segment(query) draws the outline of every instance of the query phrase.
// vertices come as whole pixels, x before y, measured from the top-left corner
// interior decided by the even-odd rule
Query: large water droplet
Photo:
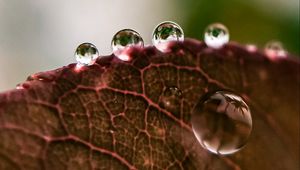
[[[124,61],[128,61],[131,59],[127,51],[130,47],[138,47],[142,48],[144,45],[143,39],[142,38],[139,33],[131,29],[123,29],[116,33],[113,37],[111,44],[114,55],[118,57],[120,59]]]
[[[168,43],[174,41],[184,41],[184,33],[181,27],[176,23],[170,21],[166,21],[161,23],[154,29],[152,37],[152,42],[155,47],[159,50],[163,52],[166,52],[168,48]]]
[[[286,52],[283,47],[282,43],[278,41],[273,40],[269,42],[268,42],[265,47],[265,53],[268,57],[272,58],[281,57],[286,57]]]
[[[212,48],[218,49],[220,48],[224,45],[229,42],[229,32],[227,28],[223,25],[219,23],[215,23],[210,25],[205,29],[204,38],[204,40],[207,45],[208,46]]]
[[[229,92],[221,91],[208,95],[201,100],[196,106],[193,111],[192,118],[191,122],[192,124],[193,131],[197,139],[204,148],[216,154],[231,154],[241,149],[247,142],[252,129],[252,122],[250,110],[246,103],[245,103],[241,97]]]
[[[76,50],[75,53],[76,60],[79,65],[90,65],[94,64],[94,63],[99,55],[96,46],[90,43],[83,43],[79,45]]]

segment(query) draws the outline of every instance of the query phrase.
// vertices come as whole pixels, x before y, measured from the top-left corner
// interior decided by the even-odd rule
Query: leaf
[[[280,169],[299,169],[299,64],[299,60],[291,58],[280,58],[271,60],[259,52],[249,52],[242,46],[232,43],[219,50],[208,49],[203,43],[188,38],[183,44],[172,44],[170,53],[160,53],[152,47],[141,49],[134,49],[130,55],[134,58],[131,62],[123,62],[112,56],[101,57],[96,64],[79,70],[73,64],[59,69],[30,76],[26,82],[17,89],[0,94],[0,169],[152,169],[244,169],[249,170]],[[248,144],[241,151],[229,156],[214,155],[201,147],[191,130],[190,118],[192,110],[202,96],[208,92],[224,89],[234,91],[244,97],[245,101],[251,108],[253,120],[253,129]],[[172,100],[164,95],[164,90],[169,87],[180,89],[180,99]],[[168,100],[169,104],[165,105],[164,100]]]

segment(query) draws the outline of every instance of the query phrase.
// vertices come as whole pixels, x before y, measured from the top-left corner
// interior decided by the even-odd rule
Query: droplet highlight
[[[144,47],[144,43],[142,38],[139,33],[131,29],[123,29],[116,33],[113,37],[111,44],[114,55],[118,57],[120,59],[124,61],[128,61],[132,59],[128,53],[128,49],[132,48],[130,47],[135,47],[142,48]]]
[[[163,52],[167,52],[168,50],[168,48],[169,42],[178,41],[184,41],[184,33],[182,29],[177,23],[169,21],[165,21],[156,26],[156,27],[153,32],[152,37],[152,42],[155,47],[159,50]]]
[[[281,42],[274,40],[273,40],[269,42],[265,45],[265,50],[264,50],[266,55],[271,58],[273,59],[274,58],[279,58],[286,57],[286,51],[285,51]]]
[[[98,51],[95,45],[94,45],[90,43],[83,43],[79,45],[76,50],[75,53],[76,60],[78,65],[85,66],[94,64],[99,55]]]
[[[208,47],[215,48],[213,49],[218,49],[222,47],[229,42],[229,32],[227,28],[222,24],[218,23],[216,23],[209,25],[205,30],[204,36],[204,40]]]
[[[215,154],[230,154],[234,153],[238,151],[246,144],[251,133],[252,127],[252,120],[250,110],[248,106],[241,97],[230,92],[222,91],[218,91],[218,92],[205,96],[196,106],[193,111],[191,120],[192,126],[193,131],[197,139],[202,146],[204,148]]]

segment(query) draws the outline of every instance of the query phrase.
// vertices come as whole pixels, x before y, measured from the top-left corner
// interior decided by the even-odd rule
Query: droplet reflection
[[[79,65],[83,66],[84,65],[90,65],[94,64],[94,63],[99,55],[96,46],[90,43],[83,43],[79,45],[76,50],[75,53],[76,60],[78,64]]]
[[[273,59],[274,58],[281,57],[279,58],[284,57],[286,57],[286,51],[285,51],[281,42],[273,40],[273,41],[268,42],[265,47],[265,54],[269,57]]]
[[[227,28],[222,24],[218,23],[216,23],[209,25],[205,30],[204,36],[204,40],[207,45],[208,46],[212,48],[218,49],[220,48],[224,45],[229,42],[229,32]]]
[[[231,154],[236,152],[242,148],[247,142],[252,129],[252,122],[250,110],[248,106],[241,97],[230,92],[220,91],[210,95],[204,97],[196,106],[193,111],[192,118],[191,122],[194,134],[201,145],[206,149],[216,154]]]
[[[155,47],[159,50],[163,52],[165,52],[167,51],[169,42],[176,41],[183,41],[184,39],[184,34],[182,29],[177,23],[169,21],[166,21],[161,23],[154,29],[152,37],[152,42]]]
[[[124,61],[128,61],[131,59],[127,52],[127,50],[131,47],[140,47],[140,48],[144,47],[144,43],[142,38],[139,33],[131,29],[123,29],[116,33],[113,38],[111,44],[114,55],[116,56],[120,59]]]

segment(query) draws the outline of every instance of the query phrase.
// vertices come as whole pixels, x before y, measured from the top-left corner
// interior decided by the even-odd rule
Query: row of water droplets
[[[134,30],[130,29],[124,29],[117,32],[113,37],[111,43],[111,47],[113,52],[115,56],[124,61],[129,61],[130,57],[127,53],[128,50],[133,47],[142,48],[144,47],[144,42],[142,38],[139,33]],[[159,24],[154,30],[152,36],[152,42],[155,47],[162,52],[166,52],[168,43],[174,41],[184,41],[184,34],[182,28],[177,24],[170,21],[166,21]],[[83,43],[78,46],[75,53],[76,60],[79,65],[92,65],[98,57],[99,54],[96,46],[90,43]]]
[[[142,38],[139,33],[131,29],[124,29],[119,31],[114,35],[112,39],[111,46],[113,52],[115,56],[124,61],[130,61],[130,56],[125,52],[132,47],[144,48],[144,42]],[[184,33],[181,27],[177,23],[169,21],[165,21],[156,26],[153,32],[152,37],[152,42],[155,47],[159,50],[163,52],[167,52],[169,42],[177,41],[181,42],[184,41]],[[229,42],[229,37],[230,37],[228,29],[223,24],[215,23],[210,25],[205,29],[204,34],[204,41],[207,45],[207,46],[215,49],[219,49]],[[78,46],[75,53],[76,60],[79,65],[91,65],[95,62],[99,55],[99,53],[95,45],[88,43],[83,43]],[[277,41],[270,41],[265,48],[265,54],[271,58],[278,57],[283,57],[287,55],[281,43]],[[250,51],[255,51],[256,47],[253,45],[248,45],[247,48]]]

